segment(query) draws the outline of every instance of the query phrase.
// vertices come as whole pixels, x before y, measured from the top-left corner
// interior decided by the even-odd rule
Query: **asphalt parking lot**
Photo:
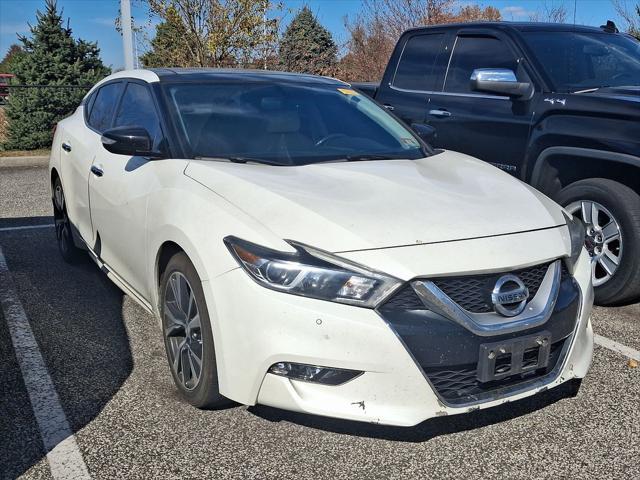
[[[640,478],[640,368],[632,368],[626,355],[596,345],[593,366],[577,397],[572,398],[562,387],[519,402],[459,416],[436,418],[413,428],[394,428],[294,414],[265,407],[235,407],[218,411],[199,411],[179,401],[170,376],[156,320],[114,286],[89,260],[73,267],[63,263],[57,251],[53,228],[21,228],[51,224],[51,208],[46,167],[30,168],[0,168],[0,245],[10,274],[4,277],[22,306],[63,411],[89,475],[94,478],[298,478],[302,479],[385,478]],[[4,312],[0,308],[0,478],[54,478],[36,416],[38,401],[33,409],[21,369]],[[640,350],[640,304],[626,307],[594,310],[593,319],[595,332],[634,351]]]

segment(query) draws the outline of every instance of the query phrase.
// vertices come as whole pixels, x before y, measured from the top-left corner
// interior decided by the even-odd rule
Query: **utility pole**
[[[131,11],[131,7],[130,0],[121,0],[121,15],[123,44],[124,60],[124,65],[126,70],[134,69],[132,34]]]

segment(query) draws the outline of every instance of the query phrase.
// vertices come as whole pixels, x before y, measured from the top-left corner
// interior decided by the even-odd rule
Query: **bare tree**
[[[568,13],[567,8],[564,2],[556,3],[554,1],[548,2],[545,0],[542,5],[538,10],[530,15],[529,20],[533,22],[562,23],[567,23],[568,17]]]
[[[618,15],[623,21],[622,29],[635,37],[640,39],[640,4],[635,4],[630,5],[626,0],[613,0],[612,2],[615,10]]]
[[[346,53],[341,62],[341,75],[348,80],[358,80],[362,81],[377,80],[381,77],[397,40],[404,31],[413,27],[427,25],[484,20],[501,20],[500,11],[494,7],[481,7],[476,4],[461,5],[457,0],[364,0],[361,14],[354,18],[345,18],[346,27],[350,37],[345,45]]]

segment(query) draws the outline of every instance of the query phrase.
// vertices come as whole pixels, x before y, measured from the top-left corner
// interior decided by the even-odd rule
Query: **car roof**
[[[200,81],[247,81],[258,82],[262,81],[270,83],[301,83],[326,85],[345,84],[347,83],[334,78],[307,74],[265,70],[239,69],[195,68],[155,68],[149,70],[156,74],[161,82]]]
[[[566,31],[586,33],[607,33],[602,28],[590,26],[570,24],[535,22],[487,21],[479,21],[477,22],[443,24],[430,26],[416,27],[407,31],[414,31],[427,30],[433,28],[489,28],[493,28],[505,30],[528,31],[545,31],[549,32],[556,31]]]

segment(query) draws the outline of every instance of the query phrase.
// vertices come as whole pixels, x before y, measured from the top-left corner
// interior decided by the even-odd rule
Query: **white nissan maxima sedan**
[[[435,416],[461,413],[530,396],[568,381],[577,386],[590,366],[594,344],[590,316],[593,299],[589,255],[584,249],[584,227],[549,199],[501,170],[466,155],[432,149],[424,139],[430,134],[428,127],[416,125],[413,132],[377,104],[336,79],[271,72],[160,69],[119,72],[104,79],[89,92],[75,113],[58,124],[49,163],[58,245],[64,259],[72,262],[85,249],[111,280],[160,320],[170,370],[182,398],[199,408],[217,408],[230,400],[352,420],[409,426]]]

